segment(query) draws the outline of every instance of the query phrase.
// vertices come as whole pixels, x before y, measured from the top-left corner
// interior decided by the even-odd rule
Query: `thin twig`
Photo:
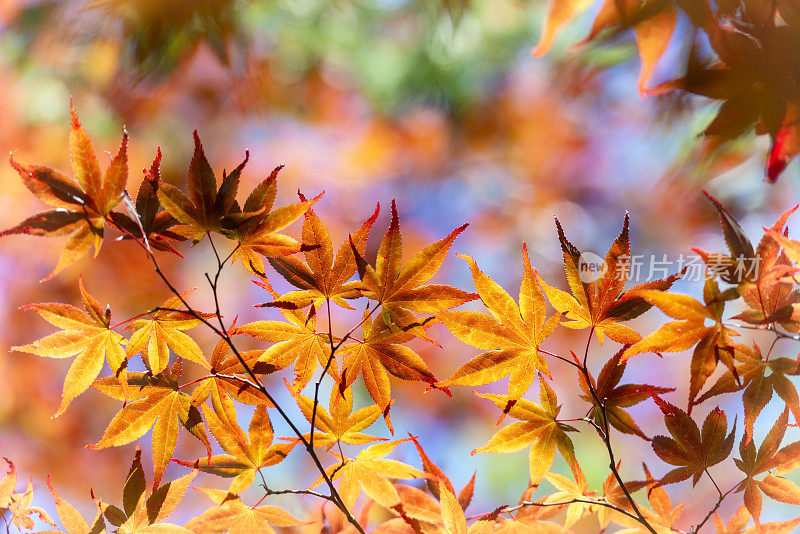
[[[702,521],[697,525],[691,528],[690,531],[691,534],[696,534],[700,529],[711,517],[719,508],[726,497],[738,487],[738,484],[736,484],[724,494],[720,491],[720,495],[714,507],[710,510]]]
[[[291,490],[287,489],[283,490],[273,490],[265,486],[266,495],[281,495],[286,494],[305,495],[309,495],[333,502],[334,502],[331,496],[320,493],[310,490]]]
[[[514,512],[528,506],[543,507],[547,507],[568,505],[576,503],[581,503],[605,507],[611,509],[632,519],[639,521],[638,517],[625,509],[603,499],[584,499],[576,497],[568,501],[556,502],[539,502],[525,501],[514,507],[502,511],[505,512]]]
[[[225,328],[218,302],[218,295],[214,284],[214,298],[216,307],[215,314],[221,324],[219,329],[193,308],[189,304],[180,292],[164,274],[153,252],[131,233],[115,224],[107,215],[106,220],[116,228],[131,237],[144,249],[151,261],[158,276],[171,292],[180,300],[182,305],[186,307],[186,311],[200,321],[226,343],[237,358],[252,381],[255,388],[267,398],[304,446],[331,493],[332,502],[337,506],[351,525],[361,534],[366,534],[363,528],[350,512],[327,473],[319,458],[300,430],[260,380],[246,361],[236,346]],[[225,264],[220,259],[212,240],[212,247],[218,260],[218,272]],[[216,277],[218,282],[219,271]]]
[[[617,482],[631,506],[636,516],[636,519],[652,534],[657,534],[657,531],[648,522],[639,509],[635,501],[628,490],[617,469],[615,456],[610,439],[610,431],[605,402],[600,400],[592,383],[588,370],[586,366],[590,344],[595,330],[593,325],[590,331],[586,346],[583,360],[584,364],[580,369],[584,376],[590,393],[596,405],[601,409],[602,421],[602,433],[599,426],[595,425],[597,430],[605,445],[607,450],[610,462],[609,467]]]
[[[309,443],[313,448],[317,412],[319,403],[319,391],[323,380],[331,365],[334,360],[336,350],[334,346],[331,313],[330,298],[326,298],[328,330],[329,343],[331,348],[327,361],[318,380],[315,383],[314,398],[312,408],[312,415],[310,425]]]
[[[775,327],[771,325],[767,326],[752,325],[732,323],[722,323],[727,327],[760,331],[768,331],[774,333],[779,339],[790,339],[796,341],[800,341],[800,334],[792,334],[780,331]]]
[[[319,378],[315,383],[315,389],[312,410],[312,415],[310,423],[311,426],[309,438],[309,442],[313,448],[316,418],[319,402],[319,391],[323,380],[334,360],[336,351],[349,339],[358,327],[371,317],[378,305],[374,306],[369,312],[365,314],[361,321],[357,324],[340,339],[338,343],[334,345],[334,339],[332,326],[330,298],[326,298],[326,302],[328,319],[328,334],[331,350],[325,366]]]

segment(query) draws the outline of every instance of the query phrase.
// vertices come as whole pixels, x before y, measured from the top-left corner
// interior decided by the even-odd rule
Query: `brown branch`
[[[350,338],[357,328],[370,318],[378,306],[377,304],[348,332],[334,346],[334,339],[332,325],[330,299],[326,298],[327,315],[328,323],[328,335],[331,348],[330,354],[321,374],[319,378],[315,383],[315,389],[312,410],[312,415],[310,423],[311,426],[309,438],[309,442],[313,448],[316,418],[319,402],[319,391],[322,381],[327,373],[334,360],[336,351]]]
[[[626,498],[631,505],[638,521],[652,534],[657,534],[657,532],[649,523],[641,512],[622,479],[617,469],[616,464],[617,463],[610,438],[610,428],[608,420],[605,402],[600,400],[591,379],[586,365],[588,358],[589,349],[595,328],[592,326],[586,346],[583,361],[583,365],[580,369],[587,383],[587,386],[596,405],[601,409],[602,421],[603,427],[595,426],[606,447],[610,461],[609,468],[617,481]]]
[[[548,502],[539,502],[525,501],[514,507],[503,511],[506,512],[513,512],[528,506],[544,507],[562,506],[577,503],[581,503],[606,507],[635,520],[640,521],[638,517],[632,513],[606,500],[596,499],[590,499],[574,498],[568,501],[547,503]]]
[[[192,307],[162,271],[153,251],[132,234],[114,223],[107,215],[106,220],[116,228],[131,237],[144,249],[151,261],[158,276],[172,293],[177,297],[186,308],[186,312],[193,316],[210,329],[227,344],[247,373],[252,381],[255,388],[266,397],[275,408],[304,446],[331,493],[331,499],[344,515],[350,524],[361,534],[366,534],[363,528],[353,516],[339,494],[316,453],[297,426],[264,385],[243,357],[226,330],[219,305],[218,292],[216,287],[220,273],[227,259],[233,256],[232,252],[223,262],[217,252],[212,240],[212,248],[218,261],[218,270],[213,283],[206,272],[206,277],[212,285],[213,295],[215,303],[215,314],[220,324],[220,329],[215,326]]]
[[[719,497],[716,503],[712,509],[711,509],[700,523],[690,529],[690,534],[696,534],[719,508],[726,497],[738,487],[738,483],[733,486],[733,487],[723,494],[715,483],[712,478],[712,481],[719,492]],[[710,479],[710,473],[709,476]]]

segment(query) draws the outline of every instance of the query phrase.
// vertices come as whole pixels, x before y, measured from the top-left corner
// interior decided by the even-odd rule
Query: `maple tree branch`
[[[244,377],[237,375],[230,375],[218,373],[214,372],[212,376],[224,379],[241,382],[244,385],[246,385],[255,389],[261,391],[259,385],[251,381]]]
[[[157,266],[157,270],[162,278],[168,285],[173,293],[179,296],[187,309],[213,330],[229,347],[254,382],[254,387],[263,394],[276,409],[280,415],[303,444],[316,467],[319,471],[330,490],[332,501],[342,512],[348,520],[360,534],[366,534],[362,527],[352,515],[338,492],[313,448],[296,425],[263,384],[241,354],[228,333],[224,328],[224,324],[222,320],[218,302],[218,296],[215,287],[214,294],[216,308],[215,312],[221,323],[223,330],[219,330],[197,312],[190,308],[188,304],[165,278]]]
[[[173,308],[161,306],[157,306],[144,314],[150,314],[161,311],[168,312],[187,313],[191,314],[190,310],[183,309]]]
[[[712,509],[711,509],[700,523],[690,529],[690,534],[696,534],[705,524],[711,517],[720,507],[725,498],[737,488],[739,484],[737,483],[732,486],[728,491],[723,494],[721,491],[718,499],[716,503]]]
[[[308,495],[313,496],[332,502],[336,503],[330,495],[326,495],[312,490],[292,490],[288,489],[282,490],[273,490],[269,488],[266,484],[261,484],[267,496],[272,495],[282,495],[287,494],[304,495]]]
[[[316,418],[319,402],[319,392],[321,384],[335,357],[336,347],[334,347],[332,325],[330,299],[326,298],[328,333],[329,341],[331,348],[330,354],[319,378],[315,383],[314,398],[312,408],[312,415],[310,425],[309,443],[312,448],[314,445],[314,438]]]
[[[343,458],[340,464],[332,471],[330,476],[333,477],[343,468],[344,468],[347,462],[348,461]]]
[[[361,321],[348,331],[342,339],[336,344],[335,350],[338,350],[348,339],[352,338],[353,333],[371,317],[380,304],[379,302],[363,317]]]
[[[342,512],[348,520],[360,534],[365,534],[365,532],[358,522],[352,515],[333,484],[332,480],[327,474],[318,456],[315,452],[312,445],[306,440],[302,433],[292,420],[258,378],[237,349],[227,332],[223,330],[222,334],[222,338],[235,354],[240,363],[245,369],[257,385],[257,389],[262,393],[277,410],[281,416],[287,423],[303,444],[312,460],[324,479],[330,490],[331,494],[331,500]],[[218,304],[216,288],[214,294],[215,302],[217,305],[216,313],[222,325],[223,324]]]
[[[198,378],[177,386],[178,391],[179,390],[192,385],[199,383],[203,381],[214,377],[214,375],[205,375]]]
[[[254,383],[253,386],[267,398],[303,444],[312,460],[331,492],[331,499],[340,510],[351,525],[361,534],[366,534],[363,528],[352,515],[333,484],[319,458],[300,430],[263,384],[246,361],[239,351],[225,328],[221,315],[216,288],[216,284],[212,285],[216,307],[215,314],[219,320],[222,330],[215,326],[192,307],[163,272],[152,250],[129,232],[113,223],[110,217],[106,216],[107,220],[117,228],[133,238],[145,250],[153,265],[156,273],[166,286],[180,301],[186,308],[185,312],[189,313],[210,329],[228,345]],[[217,279],[224,263],[220,260],[215,247],[211,245],[218,260],[218,268]],[[211,281],[206,272],[206,277]]]
[[[212,237],[210,232],[206,230],[206,235],[208,238],[211,247],[216,258],[218,264],[218,268],[221,269],[222,265],[222,262],[219,254],[215,245]]]
[[[553,503],[541,502],[525,501],[514,507],[503,511],[506,512],[514,512],[528,506],[543,507],[547,507],[562,506],[577,503],[581,503],[602,506],[613,510],[630,518],[638,521],[639,519],[636,515],[604,499],[584,499],[576,497],[568,501],[552,502]]]
[[[599,435],[604,436],[605,434],[602,428],[595,422],[590,418],[586,415],[585,417],[578,419],[586,422],[596,429]]]
[[[206,234],[217,261],[217,270],[213,282],[207,272],[204,274],[212,290],[215,306],[215,313],[222,332],[227,336],[228,333],[221,314],[221,310],[218,297],[218,285],[221,274],[225,264],[237,249],[239,245],[223,260],[221,258],[215,245],[211,234],[207,230]]]
[[[241,243],[237,242],[236,246],[232,249],[230,253],[223,259],[222,259],[214,242],[211,233],[207,231],[206,234],[208,237],[210,245],[213,251],[217,261],[218,265],[218,274],[225,265],[233,256],[240,247]]]
[[[626,498],[631,505],[638,521],[652,534],[657,534],[657,532],[649,523],[642,513],[626,486],[616,466],[617,463],[610,438],[610,429],[605,402],[601,401],[593,385],[588,371],[587,364],[589,349],[596,328],[592,325],[586,345],[583,361],[583,365],[580,369],[586,381],[590,393],[596,405],[601,409],[602,421],[602,433],[599,425],[594,425],[598,432],[606,447],[610,461],[609,468],[617,481]]]
[[[312,415],[310,423],[311,426],[309,440],[310,445],[313,447],[315,428],[316,416],[319,403],[319,391],[322,381],[327,373],[334,360],[336,351],[351,337],[357,328],[370,318],[378,306],[373,307],[363,318],[340,339],[338,343],[334,345],[334,338],[332,328],[331,310],[330,299],[326,298],[327,315],[328,323],[328,334],[331,351],[325,366],[319,378],[315,383],[315,389],[312,410]]]
[[[734,328],[761,331],[771,331],[780,339],[790,339],[796,341],[800,341],[800,334],[792,334],[780,331],[774,326],[766,326],[752,325],[733,323],[722,323],[726,326]]]

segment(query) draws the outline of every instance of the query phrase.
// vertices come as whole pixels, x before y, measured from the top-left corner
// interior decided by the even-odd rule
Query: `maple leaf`
[[[658,329],[630,347],[623,354],[620,362],[624,362],[633,355],[645,352],[679,352],[694,347],[690,369],[689,405],[691,409],[699,392],[720,361],[725,364],[737,380],[739,379],[734,363],[734,345],[729,338],[740,335],[723,324],[722,319],[725,301],[731,295],[721,293],[715,280],[709,277],[706,281],[704,289],[704,304],[687,295],[650,290],[642,290],[635,293],[641,298],[659,308],[662,312],[676,320],[665,323]],[[714,324],[706,327],[705,320],[712,320]]]
[[[8,471],[0,481],[0,518],[5,519],[9,533],[10,531],[10,523],[14,524],[20,532],[24,529],[33,530],[35,525],[34,520],[31,516],[35,514],[39,520],[51,526],[56,527],[55,523],[44,510],[38,507],[31,506],[33,501],[33,488],[31,479],[24,493],[15,493],[17,481],[15,465],[7,458],[3,457],[8,466]],[[5,517],[5,513],[10,513],[10,518]]]
[[[146,238],[148,244],[153,248],[174,253],[180,255],[168,241],[181,241],[187,238],[171,229],[179,222],[167,211],[162,209],[157,193],[161,183],[160,165],[162,157],[160,147],[156,156],[149,169],[144,169],[144,178],[139,187],[135,203],[130,214],[114,211],[109,214],[113,222],[124,232],[122,239],[141,238]]]
[[[719,378],[715,384],[697,400],[697,404],[716,395],[744,390],[742,400],[744,408],[745,437],[752,439],[755,420],[771,399],[774,391],[782,399],[795,418],[796,424],[800,419],[800,404],[795,386],[787,376],[796,376],[800,374],[800,362],[785,357],[765,359],[756,344],[751,348],[745,345],[735,345],[736,374],[729,370]]]
[[[798,207],[787,210],[765,233],[755,250],[745,232],[730,212],[723,207],[721,203],[708,193],[703,191],[718,211],[719,219],[730,255],[710,253],[698,248],[691,249],[702,257],[711,273],[728,283],[736,285],[737,294],[742,296],[749,309],[733,318],[754,324],[768,324],[777,322],[791,329],[792,304],[800,301],[800,296],[784,278],[797,271],[780,250],[781,241],[785,239],[782,233],[789,217]]]
[[[622,489],[614,473],[612,471],[604,481],[602,486],[603,494],[603,499],[620,508],[627,510],[631,509],[630,501],[628,499],[626,493],[631,494],[649,485],[652,485],[654,481],[650,480],[636,480],[624,482],[625,490]],[[597,518],[602,528],[607,528],[612,521],[617,522],[620,515],[617,511],[609,507],[599,506],[597,510]],[[617,460],[616,471],[619,472],[621,464],[621,460]]]
[[[60,272],[80,259],[94,244],[94,257],[98,254],[102,243],[105,219],[114,207],[121,201],[127,180],[127,133],[123,132],[122,145],[103,176],[92,142],[79,122],[76,109],[71,102],[71,128],[69,136],[69,152],[74,174],[74,179],[62,172],[45,166],[19,164],[10,157],[10,164],[20,175],[25,185],[35,196],[55,209],[32,216],[14,227],[3,231],[0,235],[27,234],[45,236],[70,235],[63,248],[56,266],[42,281],[49,280]]]
[[[325,226],[313,210],[306,210],[302,233],[305,263],[296,256],[286,256],[269,259],[270,265],[290,283],[300,289],[285,294],[277,298],[277,304],[290,303],[299,308],[303,308],[313,303],[318,309],[327,298],[343,308],[353,309],[345,300],[361,297],[362,293],[362,285],[360,281],[350,281],[357,271],[356,254],[363,257],[371,228],[380,213],[380,203],[374,212],[340,247],[335,257],[330,236]]]
[[[297,442],[273,444],[273,431],[265,405],[256,406],[246,435],[236,422],[236,408],[228,397],[222,396],[214,399],[213,410],[203,404],[203,411],[210,430],[226,454],[202,458],[192,462],[176,460],[177,463],[219,476],[233,479],[230,486],[230,493],[238,494],[250,487],[253,483],[256,474],[261,468],[281,463]]]
[[[387,508],[391,508],[401,503],[400,496],[393,484],[387,479],[401,479],[426,478],[430,476],[426,473],[401,462],[383,458],[393,450],[401,443],[407,441],[411,438],[373,444],[361,450],[355,458],[349,459],[334,453],[339,462],[326,468],[326,472],[333,481],[341,479],[338,491],[344,503],[351,510],[362,490],[374,501]],[[320,476],[310,487],[315,487],[324,480]]]
[[[329,343],[330,339],[328,333],[316,332],[316,314],[314,309],[307,315],[300,310],[280,308],[280,311],[287,321],[276,321],[260,320],[245,324],[231,329],[231,334],[245,335],[274,344],[262,352],[257,361],[272,366],[277,369],[282,369],[294,363],[295,377],[292,384],[293,389],[300,391],[309,383],[318,364],[325,369],[331,352]],[[336,379],[337,375],[335,360],[328,368],[328,373]]]
[[[528,258],[527,249],[523,247],[524,272],[519,297],[519,307],[514,301],[498,284],[480,270],[474,260],[468,256],[459,256],[469,263],[476,291],[493,316],[471,311],[451,311],[441,312],[435,316],[460,340],[475,347],[489,351],[475,357],[456,370],[450,378],[436,385],[444,388],[451,385],[474,386],[487,384],[509,376],[509,408],[530,389],[538,370],[550,376],[549,365],[539,350],[539,345],[551,334],[558,324],[560,316],[556,314],[546,319],[546,302],[544,293],[536,280]]]
[[[593,405],[589,416],[602,428],[603,424],[603,408],[597,405],[591,390],[593,389],[605,410],[609,424],[622,433],[636,435],[644,439],[649,440],[632,418],[624,409],[640,403],[649,398],[651,391],[661,394],[673,391],[675,388],[658,387],[647,384],[627,384],[619,385],[627,365],[619,361],[626,347],[622,347],[603,367],[596,382],[590,373],[591,389],[583,374],[579,372],[579,384],[584,393],[581,398]]]
[[[455,488],[448,476],[429,458],[415,437],[411,439],[414,444],[422,462],[423,470],[431,476],[426,480],[429,491],[436,499],[440,498],[440,491],[439,484],[443,483],[451,493],[455,494]],[[462,508],[466,509],[472,500],[474,489],[476,474],[474,472],[470,480],[458,493],[458,501]]]
[[[457,228],[446,237],[425,247],[401,266],[402,256],[402,242],[396,205],[393,199],[391,209],[392,214],[390,226],[381,242],[374,267],[359,257],[357,258],[366,296],[381,303],[381,314],[386,324],[392,324],[421,338],[432,341],[425,333],[423,327],[430,319],[418,319],[415,314],[434,314],[460,305],[474,299],[478,296],[449,286],[435,284],[423,285],[437,272],[454,240],[467,226],[466,224]]]
[[[396,483],[395,487],[402,502],[388,510],[400,518],[389,525],[379,527],[378,532],[387,531],[395,525],[400,531],[417,532],[428,532],[438,528],[438,524],[441,520],[442,511],[438,502],[429,494],[415,487],[403,484]],[[435,485],[438,493],[439,481],[435,479],[428,479],[429,485]]]
[[[677,407],[663,400],[655,393],[651,392],[652,397],[664,415],[665,424],[672,437],[657,435],[651,441],[654,452],[664,462],[677,467],[669,472],[660,479],[659,486],[678,482],[691,478],[695,486],[703,474],[708,472],[708,468],[719,463],[727,458],[732,450],[736,423],[726,438],[727,421],[724,411],[717,407],[709,413],[704,421],[701,432],[694,420]]]
[[[338,384],[340,392],[349,387],[360,374],[363,378],[367,391],[383,412],[388,426],[392,430],[389,420],[389,409],[392,402],[389,374],[404,380],[421,381],[433,385],[438,382],[422,358],[405,344],[415,337],[412,333],[388,326],[380,315],[370,320],[365,310],[365,318],[361,325],[363,333],[363,339],[346,343],[338,351],[343,357],[341,379]]]
[[[553,0],[550,5],[548,13],[544,21],[541,36],[539,42],[532,52],[536,56],[541,56],[548,52],[552,45],[556,37],[559,30],[575,16],[582,12],[592,4],[593,0]]]
[[[315,446],[326,446],[329,451],[335,444],[339,442],[355,445],[359,445],[386,439],[372,436],[360,432],[372,425],[383,412],[381,407],[374,404],[352,412],[353,404],[353,392],[350,386],[330,396],[329,411],[318,405],[314,417],[314,401],[292,389],[287,382],[287,387],[293,395],[303,415],[309,423],[314,422],[315,431],[313,442]],[[303,436],[310,443],[310,432]]]
[[[746,281],[755,281],[756,271],[752,268],[755,261],[756,255],[753,246],[745,232],[730,212],[723,207],[721,203],[704,190],[705,195],[718,211],[719,219],[727,246],[730,252],[730,256],[709,254],[698,248],[691,249],[702,256],[707,264],[713,264],[712,271],[726,282],[736,284]]]
[[[300,243],[290,237],[277,233],[305,213],[322,195],[308,201],[293,204],[272,210],[276,194],[276,177],[283,166],[276,167],[269,176],[250,193],[243,206],[239,205],[236,198],[241,173],[249,158],[248,152],[244,161],[229,174],[224,173],[218,189],[216,178],[206,157],[196,130],[194,134],[195,149],[188,173],[189,196],[171,184],[159,183],[157,192],[159,200],[169,214],[182,224],[171,229],[175,233],[192,238],[194,243],[199,242],[207,232],[217,232],[239,242],[231,257],[235,260],[241,260],[247,269],[256,273],[264,273],[264,267],[261,256],[270,257],[292,254],[301,251]]]
[[[416,534],[421,531],[425,532],[434,528],[432,525],[424,524],[425,526],[424,531],[420,522],[408,516],[406,517],[396,517],[380,524],[370,531],[370,534]],[[413,523],[413,526],[408,523]]]
[[[152,428],[153,432],[151,445],[154,469],[154,487],[158,486],[165,468],[172,458],[177,442],[179,432],[181,425],[204,444],[210,455],[210,445],[200,413],[196,406],[192,404],[192,397],[179,389],[178,381],[181,374],[181,363],[179,359],[172,367],[158,375],[152,376],[142,373],[130,373],[127,384],[123,384],[111,377],[99,381],[94,384],[95,389],[108,396],[117,400],[129,400],[112,419],[98,442],[86,447],[93,450],[99,450],[112,446],[120,446],[130,443],[144,435]]]
[[[552,521],[548,521],[545,519],[551,519],[562,511],[562,506],[527,506],[515,514],[512,519],[508,519],[502,516],[497,517],[493,532],[497,534],[523,534],[527,532],[533,532],[545,534],[561,534],[566,531],[562,525]],[[536,504],[542,504],[542,500],[538,500]]]
[[[209,363],[195,341],[183,331],[200,325],[202,321],[189,312],[178,310],[185,295],[168,299],[154,311],[149,313],[150,319],[138,319],[131,322],[128,327],[132,332],[125,351],[129,359],[147,346],[146,354],[147,358],[146,362],[151,373],[156,375],[168,368],[170,349],[177,356],[193,362],[205,367],[209,367]],[[212,314],[202,314],[208,318]]]
[[[647,483],[647,495],[650,508],[638,505],[640,511],[651,527],[655,529],[658,534],[674,534],[675,526],[684,508],[684,502],[674,507],[667,491],[657,482],[653,480],[647,466],[643,464],[647,479],[653,482]],[[623,534],[646,534],[652,532],[637,520],[623,514],[615,514],[614,522],[626,528],[617,532]]]
[[[619,323],[638,317],[650,308],[651,304],[639,297],[638,292],[645,290],[667,290],[683,273],[677,273],[666,278],[641,284],[623,292],[630,265],[629,218],[626,214],[621,232],[611,246],[603,261],[600,277],[596,280],[581,271],[582,262],[581,251],[568,241],[558,220],[556,222],[559,239],[563,253],[566,276],[572,295],[549,285],[537,273],[537,279],[554,308],[568,320],[560,324],[571,329],[592,328],[602,344],[605,335],[620,343],[629,344],[639,341],[641,336],[632,329]]]
[[[309,527],[310,534],[320,534],[327,532],[338,534],[356,534],[359,532],[338,507],[328,506],[318,508],[319,513],[315,515],[317,519],[316,523],[313,527]],[[357,513],[353,513],[352,515],[360,525],[367,525],[370,521],[370,514],[373,510],[373,501],[368,501],[360,509]],[[404,520],[400,519],[401,523]]]
[[[443,532],[447,534],[477,534],[494,532],[494,521],[480,520],[475,522],[468,527],[463,508],[459,501],[454,494],[443,481],[439,481],[439,496],[441,511],[441,523],[443,527]]]
[[[163,532],[179,534],[192,532],[185,528],[172,524],[162,522],[170,516],[183,498],[187,489],[196,476],[197,470],[159,487],[156,482],[153,492],[147,491],[147,485],[141,461],[141,451],[137,449],[123,489],[122,500],[122,508],[112,505],[102,504],[104,518],[116,528],[115,532],[122,534],[146,534]]]
[[[739,447],[740,458],[733,458],[737,468],[745,474],[746,478],[736,487],[736,493],[744,491],[744,503],[755,521],[756,525],[760,525],[760,516],[762,505],[762,492],[768,496],[781,502],[800,505],[800,488],[793,482],[779,475],[789,472],[800,466],[800,440],[780,448],[788,425],[788,409],[785,409],[764,439],[757,451],[754,441],[743,434]],[[762,473],[768,473],[759,481],[754,478]],[[774,469],[774,474],[770,473]]]
[[[748,1],[744,3],[733,2],[707,17],[708,21],[703,25],[714,58],[706,62],[693,53],[688,62],[685,75],[660,85],[658,91],[676,89],[720,101],[717,114],[703,132],[717,145],[737,138],[751,131],[754,125],[756,133],[769,135],[772,144],[765,171],[768,183],[774,182],[800,149],[797,124],[798,104],[795,94],[785,83],[784,75],[792,69],[786,61],[787,52],[796,36],[798,19],[792,2],[779,2],[774,5]],[[708,2],[680,2],[682,8],[697,4],[704,4],[710,13]],[[793,21],[786,25],[784,15]],[[759,6],[740,9],[740,5]],[[780,14],[775,12],[779,3]]]
[[[48,475],[47,484],[49,489],[54,498],[57,514],[64,528],[68,534],[100,534],[105,532],[106,525],[103,519],[103,512],[102,507],[98,507],[97,513],[90,525],[71,504],[62,498],[56,491],[52,485]]]
[[[390,511],[400,515],[400,519],[394,520],[384,523],[372,532],[388,534],[413,533],[436,534],[487,534],[494,531],[494,520],[478,520],[468,527],[462,503],[457,499],[452,490],[443,480],[428,479],[429,484],[436,487],[435,494],[439,496],[437,502],[431,496],[416,488],[400,484],[395,485],[402,502]]]
[[[210,397],[214,403],[218,397],[229,397],[245,404],[254,405],[271,405],[266,395],[250,382],[250,377],[245,365],[256,375],[260,375],[274,372],[278,369],[273,363],[258,361],[264,350],[254,350],[239,352],[244,363],[232,352],[226,340],[220,340],[212,353],[211,358],[207,367],[208,376],[202,378],[192,392],[192,404],[198,406]]]
[[[785,253],[780,250],[781,245],[789,240],[783,234],[788,217],[797,210],[797,205],[785,212],[771,227],[767,228],[757,247],[753,261],[757,275],[754,282],[746,278],[739,286],[739,291],[748,307],[745,311],[733,317],[733,319],[742,320],[751,324],[764,325],[776,323],[788,331],[798,331],[797,321],[793,321],[794,305],[800,303],[800,296],[788,279],[796,270]]]
[[[717,534],[790,534],[797,525],[800,524],[800,518],[789,520],[765,523],[748,527],[751,517],[751,515],[744,504],[733,514],[726,525],[719,514],[715,512],[714,517],[714,523]]]
[[[169,214],[182,224],[174,228],[175,232],[186,237],[192,237],[195,243],[199,242],[207,232],[221,232],[227,223],[235,225],[257,215],[260,210],[244,213],[235,204],[241,172],[249,159],[249,152],[247,152],[244,161],[229,174],[223,173],[223,180],[217,189],[217,180],[205,154],[196,129],[193,134],[194,140],[194,152],[188,171],[189,196],[171,184],[157,183],[157,196],[161,203]]]
[[[556,420],[560,410],[555,393],[545,381],[540,381],[541,389],[540,394],[541,406],[526,399],[520,399],[508,409],[509,401],[508,395],[484,394],[475,393],[477,396],[489,400],[513,417],[520,420],[501,429],[491,438],[487,444],[472,451],[472,455],[479,453],[508,453],[517,451],[530,445],[529,457],[530,479],[532,484],[538,484],[552,464],[557,449],[566,460],[577,480],[583,479],[584,476],[576,459],[572,442],[566,432],[577,431],[572,427]]]
[[[110,309],[104,311],[97,300],[86,292],[82,279],[79,280],[79,287],[85,311],[69,304],[51,303],[29,304],[19,309],[36,311],[43,319],[62,330],[26,345],[11,347],[11,350],[23,352],[51,358],[64,358],[75,357],[66,375],[62,393],[62,400],[55,417],[63,414],[71,402],[88,388],[99,374],[103,366],[103,362],[107,360],[112,371],[124,382],[126,371],[126,357],[122,345],[124,338],[110,328]]]
[[[788,279],[779,280],[781,285],[777,286],[780,293],[778,297],[778,304],[773,304],[773,308],[782,305],[774,314],[778,316],[777,321],[790,332],[798,332],[798,310],[800,310],[800,299],[796,291],[791,291],[790,295],[786,295],[786,289],[792,290],[794,287]],[[789,238],[776,229],[777,223],[766,231],[782,248],[782,254],[795,265],[800,265],[800,242]],[[794,274],[797,269],[793,268],[785,274]],[[787,315],[790,315],[789,320],[786,320]],[[792,308],[790,310],[787,305]],[[780,322],[781,319],[785,321]]]
[[[547,504],[553,503],[568,502],[578,499],[582,500],[578,502],[572,502],[566,506],[566,511],[564,523],[564,528],[568,529],[585,515],[595,512],[598,506],[584,501],[593,498],[595,492],[588,490],[588,486],[586,480],[583,476],[577,477],[574,481],[562,475],[555,473],[545,473],[544,478],[555,487],[558,491],[551,494],[546,497],[543,502]]]
[[[626,29],[633,28],[637,48],[641,65],[640,73],[637,84],[640,95],[645,96],[648,92],[648,84],[658,63],[665,52],[677,25],[677,12],[672,2],[648,2],[644,0],[606,0],[595,17],[590,33],[581,43],[586,43],[597,38],[605,32],[615,35]]]
[[[277,174],[284,166],[280,166],[273,170],[269,177],[252,191],[245,202],[243,209],[245,214],[255,213],[255,216],[245,218],[230,229],[225,229],[224,234],[238,243],[232,255],[233,261],[240,260],[247,270],[259,276],[264,277],[264,266],[263,257],[272,258],[288,256],[307,249],[294,239],[278,232],[294,222],[311,208],[322,197],[322,193],[314,198],[273,209],[276,192]]]
[[[612,28],[618,31],[633,27],[637,47],[641,64],[638,86],[640,94],[647,95],[648,84],[659,61],[665,52],[677,25],[677,12],[672,2],[653,3],[642,0],[605,0],[596,17],[589,35],[584,42],[594,39],[605,30]],[[548,52],[561,28],[572,19],[592,5],[592,0],[551,0],[550,8],[544,23],[541,37],[539,42],[532,52],[535,56],[541,56]]]
[[[280,527],[290,527],[305,524],[281,508],[267,505],[257,506],[246,506],[238,497],[228,494],[222,501],[215,499],[217,505],[210,508],[184,525],[192,532],[199,534],[213,533],[244,534],[277,534],[273,526]]]
[[[0,481],[0,509],[7,510],[12,499],[12,495],[16,487],[17,481],[15,464],[5,457],[4,456],[3,458],[8,465],[9,470]]]

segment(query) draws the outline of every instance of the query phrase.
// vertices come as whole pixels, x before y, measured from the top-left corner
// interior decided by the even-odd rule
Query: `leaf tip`
[[[70,96],[70,106],[71,126],[73,129],[77,129],[81,127],[81,125],[78,116],[76,107],[74,101],[74,96]]]

